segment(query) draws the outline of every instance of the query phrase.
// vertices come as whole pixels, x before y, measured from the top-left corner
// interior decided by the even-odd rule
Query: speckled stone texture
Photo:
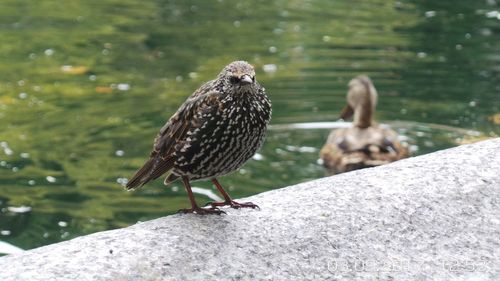
[[[261,206],[262,210],[227,210],[227,215],[218,216],[174,215],[138,224],[127,228],[97,233],[68,241],[0,258],[0,280],[338,280],[500,280],[500,138],[404,160],[381,167],[356,171],[259,194],[248,199]]]

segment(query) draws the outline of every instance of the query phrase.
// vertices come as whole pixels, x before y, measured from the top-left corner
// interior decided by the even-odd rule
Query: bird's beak
[[[251,84],[253,83],[253,79],[248,75],[246,74],[242,76],[241,76],[240,80],[240,84],[242,85],[246,85]]]

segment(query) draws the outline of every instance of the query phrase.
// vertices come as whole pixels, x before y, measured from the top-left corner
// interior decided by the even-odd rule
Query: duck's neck
[[[372,119],[374,110],[371,100],[371,94],[368,94],[368,98],[364,99],[363,102],[358,105],[354,110],[354,121],[353,119],[354,126],[361,128],[366,128],[372,125],[373,121]]]

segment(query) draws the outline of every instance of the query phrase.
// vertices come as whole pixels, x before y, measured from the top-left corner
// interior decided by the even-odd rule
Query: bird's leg
[[[224,213],[225,215],[225,212],[219,209],[215,206],[212,206],[212,208],[207,209],[199,207],[196,202],[192,191],[191,186],[187,177],[182,177],[182,180],[186,189],[192,207],[189,209],[182,209],[177,212],[182,213],[194,213],[202,215],[207,214],[217,214],[219,215]]]
[[[260,209],[257,205],[251,202],[239,203],[233,200],[232,199],[229,195],[223,188],[216,178],[212,178],[214,179],[211,179],[212,183],[215,185],[224,198],[224,202],[211,202],[207,203],[207,205],[211,205],[213,209],[214,208],[228,205],[233,208],[237,209],[242,208],[258,208]]]

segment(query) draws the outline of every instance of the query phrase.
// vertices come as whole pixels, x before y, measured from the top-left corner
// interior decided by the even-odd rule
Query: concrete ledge
[[[122,229],[97,233],[68,241],[0,258],[0,280],[298,280],[334,280],[338,279],[357,280],[500,280],[500,138],[404,160],[381,167],[356,171],[259,194],[248,199],[260,205],[262,210],[228,210],[227,216],[172,215]]]

